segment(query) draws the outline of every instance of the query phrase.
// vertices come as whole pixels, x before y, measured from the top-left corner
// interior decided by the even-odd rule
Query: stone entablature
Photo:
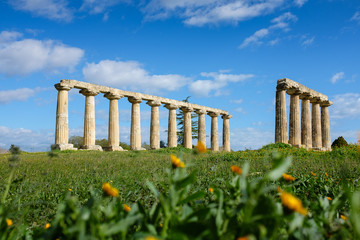
[[[196,112],[199,116],[199,140],[205,144],[206,139],[205,128],[205,114],[211,115],[211,149],[214,151],[219,151],[218,136],[218,116],[222,114],[223,122],[223,147],[224,151],[230,151],[230,139],[229,120],[231,117],[227,111],[165,98],[140,93],[132,92],[74,80],[62,80],[54,86],[58,90],[57,113],[56,118],[55,145],[58,149],[63,150],[69,149],[74,150],[73,145],[68,143],[69,132],[68,123],[68,91],[73,88],[80,89],[79,93],[83,94],[85,98],[84,135],[84,145],[80,148],[91,150],[103,150],[100,146],[95,145],[95,96],[101,93],[109,100],[109,115],[108,138],[109,146],[103,149],[110,151],[119,151],[123,150],[119,145],[119,131],[118,100],[126,97],[132,105],[131,117],[130,146],[131,150],[144,150],[141,145],[140,103],[146,100],[151,109],[150,136],[150,145],[151,149],[156,149],[160,148],[159,118],[159,106],[163,105],[169,110],[168,129],[168,147],[177,147],[176,109],[180,108],[184,113],[184,146],[187,148],[192,148],[192,135],[191,112]]]
[[[289,143],[294,146],[317,150],[331,150],[330,128],[328,107],[332,105],[332,102],[328,100],[328,97],[288,78],[286,78],[277,80],[276,95],[276,112],[275,135],[275,142]],[[286,95],[285,92],[290,95],[290,109],[289,132],[289,139],[287,135]],[[300,116],[300,99],[301,101],[301,119]],[[312,106],[310,110],[310,102]]]

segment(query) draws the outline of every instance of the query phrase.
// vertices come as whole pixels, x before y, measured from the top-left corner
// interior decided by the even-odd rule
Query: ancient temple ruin
[[[275,135],[275,142],[288,143],[294,146],[323,151],[331,150],[330,126],[329,121],[329,114],[328,107],[332,105],[327,96],[317,92],[289,79],[285,78],[277,81],[276,94],[276,112]],[[286,97],[285,92],[290,95],[289,139],[287,133]],[[300,114],[299,99],[301,99],[301,121],[300,118]],[[312,105],[312,110],[310,110],[310,102]]]
[[[55,147],[61,150],[75,150],[72,144],[69,144],[68,109],[68,91],[73,88],[80,89],[79,93],[85,96],[84,136],[84,143],[81,149],[98,150],[102,150],[101,146],[95,145],[95,96],[101,93],[109,100],[108,146],[104,150],[114,151],[123,149],[119,146],[119,121],[118,100],[126,97],[132,105],[131,118],[130,147],[133,150],[141,150],[140,104],[144,99],[151,108],[150,137],[150,145],[151,149],[156,149],[160,148],[159,118],[159,106],[163,105],[169,110],[168,127],[168,147],[177,147],[177,136],[176,109],[180,108],[184,114],[184,147],[188,148],[192,148],[192,137],[191,112],[195,111],[198,115],[198,136],[199,140],[206,145],[205,117],[205,113],[211,117],[211,150],[215,151],[219,151],[218,129],[218,116],[222,114],[223,124],[223,151],[230,151],[230,139],[229,120],[232,116],[226,111],[209,107],[184,102],[150,95],[127,91],[94,84],[73,80],[62,80],[54,86],[58,91],[55,138]]]

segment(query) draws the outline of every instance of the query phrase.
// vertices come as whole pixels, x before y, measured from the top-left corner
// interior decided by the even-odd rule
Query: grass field
[[[334,215],[337,220],[329,225],[342,223],[341,227],[332,227],[319,235],[319,239],[326,238],[326,234],[333,236],[356,236],[357,231],[352,224],[339,221],[340,216],[350,215],[352,193],[359,187],[360,167],[360,157],[356,144],[346,148],[336,149],[330,152],[315,152],[283,146],[276,148],[272,145],[259,150],[252,150],[227,153],[214,153],[210,152],[199,154],[196,150],[192,151],[180,148],[151,151],[105,152],[86,151],[45,153],[20,153],[20,161],[16,162],[14,167],[9,166],[9,155],[0,154],[0,188],[1,196],[5,192],[11,169],[15,168],[9,191],[2,205],[8,218],[20,225],[24,225],[36,235],[45,224],[53,221],[59,208],[59,204],[63,204],[71,196],[76,196],[79,209],[96,195],[101,195],[103,182],[108,182],[119,191],[118,203],[125,203],[131,206],[142,203],[145,208],[149,208],[160,201],[147,182],[170,198],[171,188],[175,181],[168,170],[172,168],[170,154],[174,154],[185,162],[186,167],[181,174],[187,176],[194,172],[190,187],[186,188],[187,194],[202,192],[199,205],[206,206],[218,201],[219,195],[209,195],[209,189],[220,189],[231,204],[234,199],[230,200],[234,196],[231,185],[238,181],[241,187],[240,178],[234,181],[234,174],[231,170],[231,166],[243,166],[247,162],[250,167],[245,180],[249,185],[249,195],[254,194],[260,187],[251,188],[252,182],[257,184],[267,178],[261,188],[272,190],[263,190],[264,197],[272,196],[272,202],[280,204],[280,199],[276,190],[278,186],[298,197],[309,211],[308,220],[315,219],[314,213],[326,203],[331,205],[332,201],[337,201]],[[284,156],[292,156],[292,165],[287,169],[284,165],[282,169],[297,179],[290,183],[280,178],[268,179],[267,174],[275,168],[273,154],[275,150]],[[234,239],[239,234],[244,234],[250,237],[262,238],[261,229],[238,233],[230,236],[218,231],[216,239]],[[171,239],[171,234],[148,230],[159,239]],[[144,232],[136,229],[127,229],[124,240],[130,236],[136,238],[136,232]],[[282,236],[290,236],[290,229],[284,228],[287,233]],[[296,238],[296,234],[291,233],[291,238]],[[324,220],[319,221],[326,225]],[[192,201],[189,206],[194,206]]]

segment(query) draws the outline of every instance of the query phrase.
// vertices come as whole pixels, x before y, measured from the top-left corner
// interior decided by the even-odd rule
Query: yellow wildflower
[[[70,189],[69,187],[68,191],[72,191],[71,187]]]
[[[6,217],[6,222],[8,226],[10,226],[14,223],[13,222],[11,219],[7,218]]]
[[[347,218],[345,215],[340,215],[340,218],[344,220],[344,221],[348,219]]]
[[[148,236],[144,239],[147,240],[157,240],[159,239],[153,236]]]
[[[104,183],[102,187],[104,193],[109,196],[117,197],[119,196],[119,192],[118,189],[117,189],[113,187],[108,183]]]
[[[50,224],[48,223],[46,223],[44,227],[46,229],[50,228]]]
[[[123,204],[124,209],[127,213],[128,212],[132,209],[126,204]]]
[[[295,211],[303,215],[307,215],[307,210],[302,206],[302,202],[297,198],[291,194],[284,191],[282,191],[281,194],[281,200],[283,205],[287,208],[292,211]]]
[[[231,171],[239,175],[242,174],[242,169],[239,167],[235,165],[231,166]]]
[[[288,181],[292,181],[296,180],[296,178],[290,175],[284,173],[283,175],[282,175],[285,180]]]
[[[277,190],[280,194],[282,191],[281,187],[279,186],[278,185]]]
[[[210,187],[209,189],[208,189],[210,193],[213,193],[214,189]]]
[[[197,144],[196,149],[197,147],[197,150],[201,153],[206,153],[207,151],[207,149],[205,145],[200,141],[198,141]]]
[[[327,178],[329,176],[326,172],[325,175]]]
[[[330,197],[327,197],[327,198],[329,201],[334,200]]]
[[[317,176],[316,175],[312,170],[311,173],[313,176]]]
[[[248,240],[250,239],[246,236],[242,237],[237,238],[237,240]]]
[[[172,154],[170,155],[172,163],[172,164],[174,168],[183,168],[185,167],[185,163],[180,160],[179,158]]]

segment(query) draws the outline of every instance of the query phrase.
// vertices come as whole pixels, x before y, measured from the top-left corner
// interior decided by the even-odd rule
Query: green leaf
[[[266,175],[266,178],[270,180],[275,180],[279,179],[282,175],[282,174],[286,172],[290,166],[292,161],[291,157],[285,157],[273,154],[275,155],[273,158],[274,165],[272,170]]]
[[[205,192],[204,191],[201,191],[197,192],[191,195],[179,202],[179,204],[182,204],[187,203],[194,200],[202,198],[205,196]]]

